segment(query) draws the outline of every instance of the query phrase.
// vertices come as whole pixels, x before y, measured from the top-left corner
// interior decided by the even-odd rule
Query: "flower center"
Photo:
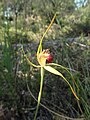
[[[53,57],[50,53],[49,49],[45,49],[47,50],[44,50],[40,53],[39,54],[37,57],[38,61],[41,66],[45,66],[47,62],[48,63],[51,63],[53,61]]]

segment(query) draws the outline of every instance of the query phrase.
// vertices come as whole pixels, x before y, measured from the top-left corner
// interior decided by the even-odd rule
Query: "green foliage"
[[[87,36],[89,32],[90,26],[90,16],[89,9],[90,5],[89,3],[85,6],[77,9],[75,8],[76,6],[74,2],[74,0],[68,0],[70,1],[64,0],[37,0],[32,0],[26,1],[28,0],[23,0],[19,1],[15,0],[12,3],[11,1],[9,5],[8,1],[6,7],[5,5],[2,1],[0,4],[1,5],[0,24],[1,22],[0,32],[1,38],[0,36],[0,41],[4,41],[2,34],[3,32],[3,6],[5,6],[5,10],[7,10],[8,6],[10,6],[10,11],[12,14],[11,19],[12,17],[12,21],[10,21],[10,34],[12,41],[16,42],[15,41],[16,37],[15,32],[20,36],[24,36],[23,35],[24,32],[27,37],[26,36],[26,40],[28,37],[29,41],[34,39],[35,40],[40,39],[43,34],[45,29],[47,25],[51,20],[55,12],[58,12],[58,14],[54,24],[53,25],[50,32],[46,35],[46,39],[56,39],[60,37],[60,36],[69,37],[75,37],[80,35],[83,33],[84,36]],[[19,36],[19,41],[18,39],[17,42],[21,41]]]
[[[54,118],[58,120],[62,118],[63,120],[65,116],[76,117],[75,118],[84,116],[86,120],[90,119],[90,78],[90,48],[89,50],[90,40],[89,36],[90,32],[90,0],[88,0],[87,4],[77,9],[75,4],[73,0],[18,0],[14,0],[6,1],[6,3],[2,0],[0,2],[0,42],[2,42],[0,50],[0,54],[3,53],[0,57],[0,102],[4,104],[6,107],[10,108],[14,107],[17,113],[20,114],[21,119],[30,117],[33,119],[36,106],[37,98],[39,90],[40,77],[39,68],[34,68],[28,65],[26,59],[25,59],[21,50],[21,47],[17,47],[17,43],[21,44],[25,44],[30,43],[30,47],[24,47],[25,52],[30,59],[35,63],[38,64],[36,61],[36,55],[37,43],[42,37],[55,12],[59,12],[54,22],[49,31],[46,35],[44,39],[47,40],[44,44],[44,48],[50,48],[53,53],[55,57],[54,62],[58,63],[68,68],[73,76],[79,88],[79,91],[77,90],[75,85],[72,83],[70,75],[61,68],[55,67],[58,71],[60,71],[73,87],[75,91],[79,96],[80,100],[79,102],[76,101],[71,93],[70,89],[62,79],[47,72],[45,72],[46,75],[44,79],[44,83],[41,102],[46,106],[41,105],[40,110],[39,108],[38,118],[42,120],[45,116],[45,118],[53,120]],[[4,13],[10,6],[10,19],[5,18]],[[69,42],[66,38],[70,38],[71,37],[77,37],[73,43],[74,39]],[[27,83],[31,91],[30,96],[27,89]],[[62,117],[58,115],[62,114],[66,115]],[[53,111],[56,112],[53,114],[49,113]],[[45,112],[48,113],[46,117]],[[87,35],[89,37],[83,37]],[[16,46],[12,45],[15,43]],[[57,39],[58,41],[54,43]],[[49,107],[49,112],[47,112]],[[56,115],[55,113],[60,113]]]

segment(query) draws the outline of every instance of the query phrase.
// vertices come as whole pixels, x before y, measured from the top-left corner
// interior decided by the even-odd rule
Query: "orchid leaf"
[[[78,100],[79,100],[78,96],[77,96],[72,87],[66,78],[58,71],[52,67],[50,66],[44,66],[44,70],[45,69],[50,72],[61,77],[66,81],[70,88],[72,92],[76,98]]]

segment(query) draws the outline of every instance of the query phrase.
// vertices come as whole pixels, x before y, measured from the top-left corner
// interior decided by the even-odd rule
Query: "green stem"
[[[40,103],[42,93],[43,83],[44,71],[43,67],[41,67],[41,78],[40,89],[38,97],[38,101],[36,110],[34,118],[34,120],[36,120],[37,115]]]

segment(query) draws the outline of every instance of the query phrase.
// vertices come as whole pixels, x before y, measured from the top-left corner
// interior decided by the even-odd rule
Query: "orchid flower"
[[[65,70],[70,74],[72,79],[76,86],[78,89],[78,87],[74,79],[73,78],[72,74],[69,72],[68,68],[65,67],[61,65],[54,63],[52,63],[53,59],[53,57],[49,50],[50,49],[43,50],[42,47],[42,43],[43,39],[53,23],[55,18],[56,18],[56,14],[55,14],[51,22],[43,35],[40,41],[40,43],[38,47],[37,54],[37,60],[39,64],[40,65],[36,65],[32,63],[25,53],[23,49],[22,50],[26,59],[27,59],[28,63],[34,67],[37,67],[41,69],[41,76],[40,89],[38,97],[38,101],[36,110],[34,118],[34,120],[36,120],[37,115],[40,103],[42,91],[43,85],[44,71],[44,69],[51,73],[59,76],[65,80],[65,81],[69,86],[73,94],[78,101],[79,99],[79,98],[76,94],[73,88],[69,82],[63,75],[63,74],[59,72],[59,71],[52,67],[52,66],[56,66],[60,67]]]

